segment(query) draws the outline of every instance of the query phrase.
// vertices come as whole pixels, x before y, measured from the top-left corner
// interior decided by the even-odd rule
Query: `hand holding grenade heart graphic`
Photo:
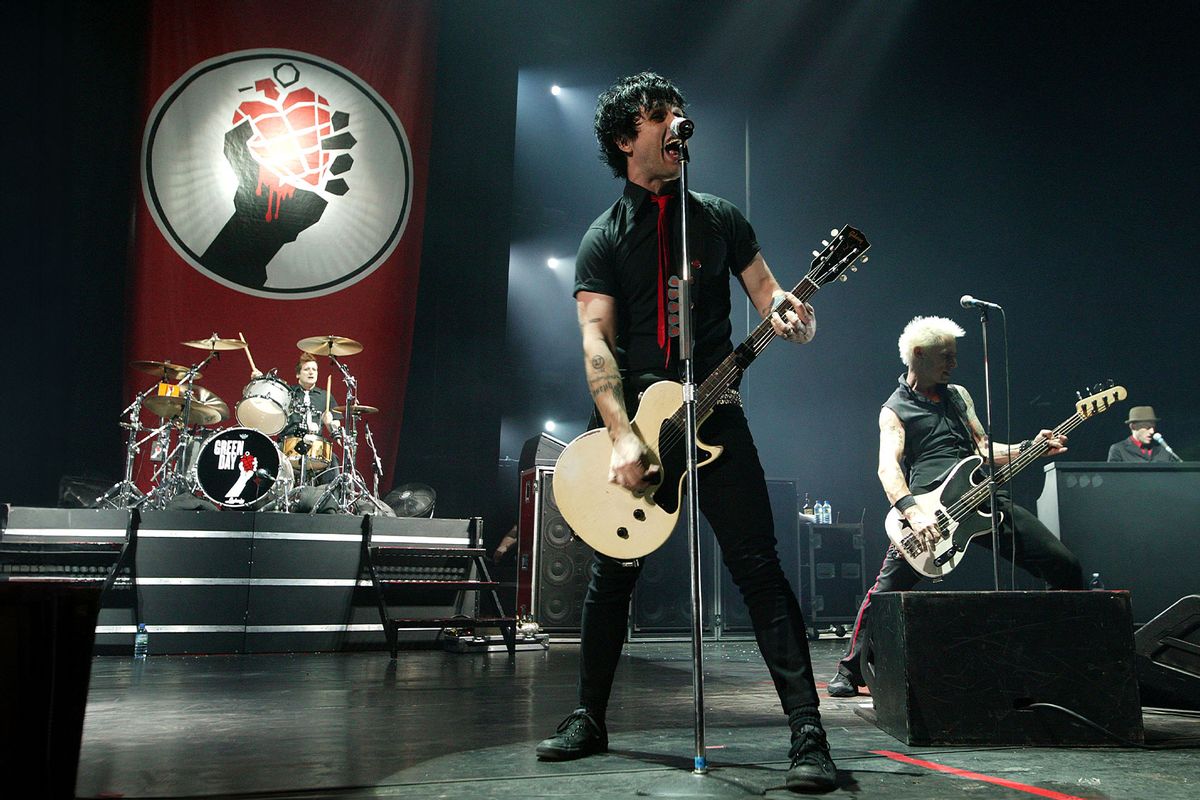
[[[299,85],[300,75],[293,63],[285,62],[274,67],[272,77],[259,79],[241,91],[254,91],[257,96],[239,103],[225,136],[224,155],[239,179],[234,199],[235,212],[201,257],[203,265],[222,277],[250,288],[263,288],[267,279],[266,266],[280,249],[321,219],[330,199],[347,194],[350,185],[341,176],[354,165],[349,151],[357,141],[348,130],[349,114],[333,111],[328,100],[307,86]]]

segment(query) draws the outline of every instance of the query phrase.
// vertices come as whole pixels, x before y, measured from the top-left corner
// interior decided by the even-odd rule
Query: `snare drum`
[[[263,505],[285,493],[290,488],[292,481],[291,465],[282,456],[272,440],[259,431],[248,428],[231,428],[216,433],[208,438],[201,447],[195,461],[193,476],[203,495],[221,508],[253,508]]]
[[[291,403],[291,392],[287,383],[272,375],[263,375],[251,381],[246,386],[243,392],[243,399],[236,404],[236,417],[242,426],[253,428],[268,435],[275,435],[282,431],[286,424]]]
[[[333,461],[333,450],[331,442],[314,434],[310,434],[303,437],[293,436],[284,437],[282,453],[291,464],[293,470],[299,472],[302,455],[296,449],[302,440],[308,444],[307,459],[307,470],[310,478],[329,467]]]

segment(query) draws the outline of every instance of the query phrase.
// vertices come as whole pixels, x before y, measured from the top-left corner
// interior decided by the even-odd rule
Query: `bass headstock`
[[[1099,384],[1076,393],[1078,398],[1076,409],[1079,415],[1085,419],[1108,410],[1110,406],[1127,399],[1127,391],[1123,386],[1113,385],[1113,381],[1109,380],[1105,388]]]

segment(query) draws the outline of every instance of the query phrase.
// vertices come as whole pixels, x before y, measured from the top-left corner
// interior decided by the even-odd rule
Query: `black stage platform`
[[[51,545],[67,542],[125,542],[132,518],[136,529],[136,594],[150,639],[150,651],[154,654],[308,652],[386,647],[384,633],[362,557],[363,525],[371,523],[373,545],[463,549],[482,542],[482,519],[369,518],[349,515],[194,511],[131,512],[123,510],[64,509],[4,507],[0,543]],[[134,637],[130,581],[119,580],[101,608],[95,643],[101,652],[130,652]],[[455,589],[397,587],[390,597],[394,616],[445,617],[475,600],[473,591],[465,598]],[[97,577],[83,568],[68,564],[4,573],[12,579]],[[417,644],[434,641],[438,628],[401,630],[400,640]],[[397,567],[384,577],[436,577],[437,565],[403,569]]]
[[[383,653],[210,656],[153,656],[140,663],[126,657],[97,657],[93,665],[77,790],[79,797],[452,798],[782,797],[788,730],[754,643],[725,641],[705,645],[710,775],[690,775],[693,742],[689,644],[636,642],[626,646],[609,720],[612,752],[573,763],[538,763],[534,744],[549,734],[574,703],[578,646],[554,641],[548,651],[458,654],[432,650],[403,652],[394,663]],[[895,800],[942,798],[1194,798],[1200,769],[1200,718],[1183,714],[1145,713],[1146,740],[1154,745],[1191,736],[1192,749],[907,747],[860,716],[870,697],[823,699],[822,712],[840,773],[840,794]],[[824,639],[813,644],[818,682],[830,678],[845,640]]]
[[[545,649],[448,652],[436,646],[437,628],[415,633],[396,661],[375,649],[384,646],[378,611],[364,591],[362,529],[371,527],[375,542],[447,549],[479,542],[480,521],[197,512],[110,512],[10,508],[0,542],[121,541],[132,523],[137,530],[136,579],[151,656],[138,661],[128,656],[133,630],[130,604],[104,604],[95,642],[122,654],[94,656],[76,788],[78,797],[357,797],[713,797],[784,796],[788,728],[754,642],[719,638],[704,644],[710,775],[694,777],[690,647],[685,641],[632,640],[626,645],[609,719],[611,753],[567,764],[538,763],[533,749],[575,705],[579,646],[559,636]],[[840,772],[840,790],[862,797],[911,798],[1192,798],[1200,771],[1200,713],[1145,711],[1145,742],[1170,749],[966,746],[910,747],[875,726],[869,696],[837,700],[823,694],[822,712]],[[830,679],[847,640],[827,637],[812,643],[818,685]],[[460,605],[460,592],[442,589],[405,600],[419,613],[441,615],[441,604]],[[1056,674],[1083,668],[1041,648],[1031,658]],[[132,581],[113,588],[113,600],[131,599]],[[23,773],[2,772],[7,787]],[[229,655],[189,655],[224,650]]]

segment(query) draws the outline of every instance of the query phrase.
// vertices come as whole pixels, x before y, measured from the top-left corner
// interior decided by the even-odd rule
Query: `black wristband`
[[[914,496],[910,493],[905,495],[900,498],[893,504],[896,510],[902,514],[910,507],[917,505],[917,502]]]

